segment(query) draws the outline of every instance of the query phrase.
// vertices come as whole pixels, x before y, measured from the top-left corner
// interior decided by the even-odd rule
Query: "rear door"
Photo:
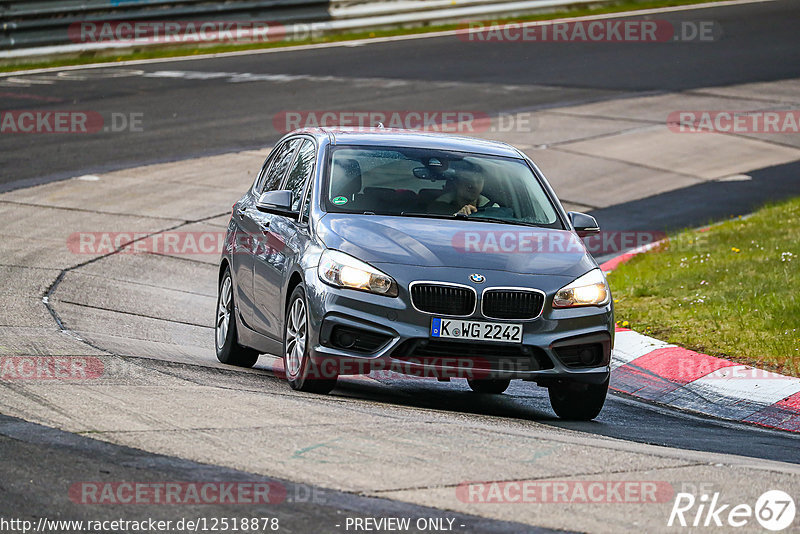
[[[267,245],[254,258],[254,292],[255,298],[254,319],[258,330],[273,338],[282,339],[282,330],[283,308],[282,290],[285,286],[292,266],[296,261],[304,243],[309,237],[305,206],[308,188],[314,173],[314,167],[316,159],[316,147],[311,139],[305,138],[300,145],[290,168],[280,188],[292,191],[292,203],[290,211],[285,213],[273,213],[270,217]]]

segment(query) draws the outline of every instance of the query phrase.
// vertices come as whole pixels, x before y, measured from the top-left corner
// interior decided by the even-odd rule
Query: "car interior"
[[[548,202],[541,191],[540,198],[532,198],[531,193],[519,185],[520,179],[501,165],[488,160],[476,163],[468,157],[447,158],[442,155],[408,157],[366,150],[347,149],[337,153],[333,156],[328,200],[336,211],[366,211],[378,214],[397,214],[408,213],[449,215],[446,204],[443,212],[441,198],[455,189],[455,182],[458,176],[477,175],[484,181],[480,196],[485,197],[484,204],[473,216],[523,220],[532,223],[551,225],[557,220],[551,206],[544,208],[539,204]]]

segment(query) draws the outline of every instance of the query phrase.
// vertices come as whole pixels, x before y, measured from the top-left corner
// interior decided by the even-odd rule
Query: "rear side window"
[[[259,195],[264,192],[277,189],[291,162],[296,148],[300,144],[301,139],[292,139],[287,141],[275,149],[275,153],[271,157],[271,162],[263,174],[256,187],[256,191]]]
[[[292,190],[291,203],[291,211],[299,211],[303,197],[303,192],[306,184],[312,175],[315,161],[315,148],[313,143],[309,140],[304,140],[298,151],[298,154],[290,171],[284,189]]]

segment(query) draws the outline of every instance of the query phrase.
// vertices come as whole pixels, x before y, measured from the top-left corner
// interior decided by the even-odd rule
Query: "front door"
[[[282,322],[284,311],[284,303],[281,298],[281,292],[287,281],[289,270],[295,261],[308,230],[301,213],[305,190],[313,174],[316,157],[316,147],[310,139],[304,139],[297,151],[297,155],[280,189],[292,191],[292,203],[290,212],[278,214],[263,214],[270,217],[269,230],[265,240],[265,245],[254,258],[254,318],[257,329],[263,333],[276,339],[282,339]]]

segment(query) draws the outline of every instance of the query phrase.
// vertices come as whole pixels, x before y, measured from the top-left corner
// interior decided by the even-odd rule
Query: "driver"
[[[428,206],[428,212],[438,214],[469,215],[476,212],[479,208],[498,207],[496,203],[481,194],[484,186],[484,177],[479,173],[471,173],[462,172],[455,177],[452,183],[452,190],[440,196]]]

